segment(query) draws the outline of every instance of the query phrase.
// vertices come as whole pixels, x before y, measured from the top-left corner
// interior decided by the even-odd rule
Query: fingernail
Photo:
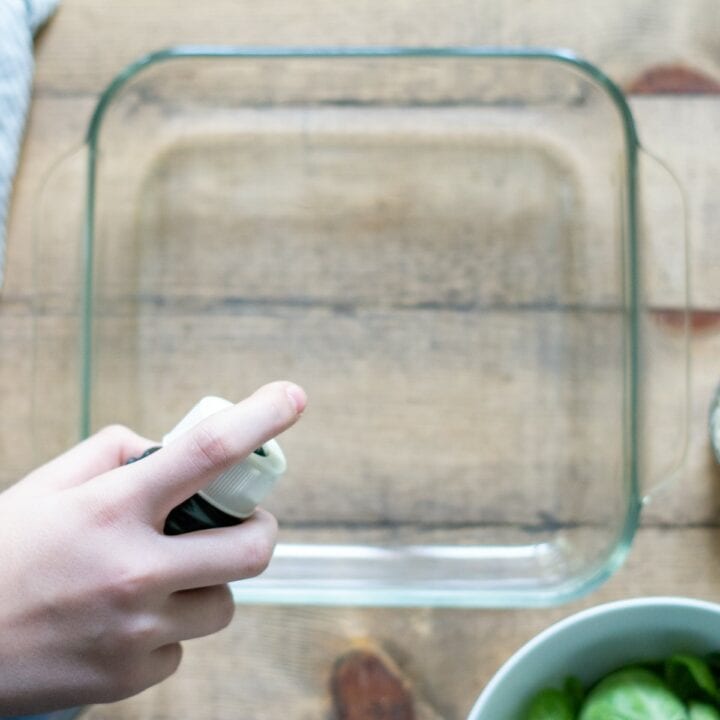
[[[307,400],[306,394],[302,388],[294,384],[289,384],[286,389],[286,393],[295,407],[296,413],[299,414],[303,412],[306,406]]]

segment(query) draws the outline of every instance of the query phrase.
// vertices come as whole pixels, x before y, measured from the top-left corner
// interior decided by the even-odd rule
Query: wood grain
[[[569,46],[598,64],[623,86],[657,64],[682,63],[717,81],[720,76],[720,20],[714,0],[609,2],[524,0],[508,12],[503,4],[463,0],[389,3],[371,0],[348,6],[322,0],[298,4],[280,0],[258,3],[227,0],[182,5],[166,0],[114,2],[63,0],[60,12],[39,39],[36,91],[12,206],[6,283],[0,303],[1,484],[10,483],[24,470],[71,442],[77,427],[77,297],[70,292],[78,270],[78,206],[67,199],[82,194],[82,157],[56,176],[37,215],[41,184],[55,161],[80,143],[97,95],[123,66],[145,52],[179,42],[344,45],[540,44]],[[707,404],[717,382],[720,331],[710,325],[692,339],[694,370],[688,458],[681,482],[665,486],[644,509],[644,523],[627,564],[599,591],[579,602],[548,610],[461,611],[241,606],[231,627],[218,636],[187,644],[184,666],[173,679],[130,700],[89,710],[89,719],[234,718],[327,718],[330,711],[329,679],[333,662],[361,638],[372,638],[410,680],[418,703],[430,718],[464,719],[475,696],[510,653],[552,621],[602,600],[648,594],[683,594],[711,599],[720,597],[718,553],[719,474],[709,451],[706,426]],[[374,266],[357,254],[351,278],[354,297],[364,303],[360,313],[348,314],[339,283],[308,315],[301,330],[313,330],[312,343],[331,349],[321,365],[309,355],[294,361],[313,387],[314,409],[297,441],[286,439],[300,466],[310,467],[306,440],[325,434],[352,450],[351,431],[368,442],[428,443],[442,430],[445,441],[459,431],[457,463],[476,458],[476,438],[466,429],[471,409],[447,427],[431,412],[441,406],[438,387],[460,402],[479,373],[490,379],[495,399],[515,400],[540,377],[506,378],[499,344],[496,369],[471,363],[467,345],[460,356],[435,352],[424,369],[412,345],[440,331],[451,348],[472,323],[509,345],[523,337],[528,351],[538,346],[539,319],[519,314],[509,324],[497,313],[478,324],[477,315],[447,309],[432,316],[418,308],[410,309],[411,325],[387,324],[368,303],[400,275],[389,273],[368,286]],[[692,242],[693,303],[709,314],[720,308],[717,231],[720,224],[716,143],[720,101],[710,96],[681,99],[648,95],[631,99],[643,142],[670,163],[687,191]],[[666,177],[657,172],[649,177],[648,247],[656,261],[650,291],[672,310],[682,297],[676,195]],[[270,330],[291,331],[297,308],[264,306],[251,323],[253,340],[263,350],[242,379],[227,354],[212,366],[220,389],[234,395],[260,379],[262,369],[293,369]],[[199,159],[185,149],[151,168],[137,164],[155,188],[143,210],[145,235],[162,231],[188,253],[194,234],[164,172],[186,170]],[[209,337],[232,337],[226,326],[243,318],[240,302],[231,311],[164,317],[166,334],[153,349],[155,368],[176,361],[178,374],[190,377],[197,356],[188,340],[201,330]],[[665,326],[654,334],[655,401],[646,430],[664,445],[677,434],[679,377],[671,327]],[[103,368],[118,374],[128,405],[98,400],[97,422],[133,416],[137,384],[163,397],[168,419],[184,409],[186,395],[201,390],[189,381],[156,385],[116,365],[109,350],[103,357]],[[426,291],[439,279],[467,304],[479,301],[460,266],[434,262],[430,215],[417,219],[419,257],[428,282],[412,288],[415,304],[439,299]],[[389,367],[371,337],[382,329],[415,374],[430,373],[424,388],[432,399],[418,406],[420,435],[408,439],[398,431],[412,393],[396,366]],[[355,222],[363,221],[367,240],[382,238],[372,250],[399,272],[401,255],[381,232],[402,211],[401,191],[394,206],[382,205],[375,196],[356,208]],[[336,394],[323,392],[319,379],[332,362],[350,372],[329,389],[342,390],[350,380],[362,383],[363,392],[343,431]],[[326,510],[310,494],[292,486],[276,510],[297,521],[303,506],[281,503],[292,498],[320,516]],[[184,188],[205,198],[209,214],[227,210],[227,197],[213,195],[213,186]],[[150,302],[138,317],[145,342],[157,331],[158,307]],[[548,374],[527,401],[548,401],[559,387]],[[512,437],[497,431],[498,456],[522,464],[522,456],[512,456]],[[533,300],[558,278],[547,264],[541,281],[526,288]],[[143,255],[107,256],[107,267],[131,268]],[[561,516],[563,507],[550,487],[539,488],[549,510]],[[522,258],[498,287],[516,292]],[[333,346],[321,332],[329,317],[343,331]],[[463,513],[460,491],[445,508],[430,508],[430,512]],[[362,423],[379,400],[384,411],[374,427]],[[372,350],[364,357],[340,349],[353,341]],[[599,338],[604,320],[595,316],[585,332]],[[458,232],[449,258],[461,255],[465,238]],[[206,149],[215,163],[228,151],[227,145]],[[538,454],[528,466],[528,479],[544,468]],[[311,266],[306,258],[301,266],[316,281],[323,265]],[[253,278],[268,267],[261,255],[254,258]],[[186,260],[166,248],[163,263]],[[613,350],[590,344],[584,357]],[[250,237],[270,238],[257,221]],[[381,397],[388,378],[394,380],[394,395]],[[600,374],[595,399],[600,403],[606,386]],[[341,256],[330,250],[329,267],[338,268]],[[119,330],[128,319],[116,316],[108,326]],[[165,416],[147,420],[158,433]],[[300,276],[295,277],[295,296],[302,295]],[[252,295],[257,300],[267,288],[256,286]],[[495,509],[506,507],[497,489]],[[285,297],[276,284],[270,298]],[[405,472],[415,471],[408,453]],[[555,240],[571,243],[572,232]],[[648,485],[666,476],[651,475]],[[270,324],[263,333],[259,317]]]
[[[531,610],[469,611],[324,608],[284,608],[239,606],[233,624],[221,635],[187,644],[184,663],[177,675],[163,684],[123,703],[92,708],[87,717],[93,720],[146,717],[163,720],[189,708],[210,718],[231,718],[239,715],[256,720],[273,720],[290,711],[292,717],[307,720],[328,717],[331,705],[329,682],[335,660],[369,637],[389,654],[412,685],[418,701],[428,705],[444,720],[463,720],[484,684],[509,655],[549,624],[584,607],[622,597],[671,594],[717,599],[720,580],[717,558],[719,536],[717,529],[647,529],[641,531],[626,566],[592,597],[558,608]]]
[[[190,4],[179,13],[173,0],[129,0],[123,3],[76,0],[64,3],[57,17],[42,39],[39,58],[38,86],[56,92],[98,92],[121,67],[144,53],[170,44],[210,42],[249,45],[480,45],[536,45],[572,48],[598,63],[620,82],[636,77],[640,70],[669,60],[681,60],[712,75],[718,73],[719,20],[713,0],[691,0],[680,5],[641,0],[621,4],[611,3],[601,6],[589,0],[542,3],[526,0],[515,5],[512,13],[492,2],[424,0],[420,8],[411,0],[389,3],[378,0],[362,0],[350,9],[328,0],[314,0],[301,6],[281,0],[271,0],[262,4],[216,0],[209,9],[199,4]]]

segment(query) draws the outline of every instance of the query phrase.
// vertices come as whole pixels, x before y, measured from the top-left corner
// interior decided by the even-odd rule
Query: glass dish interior
[[[150,437],[161,437],[200,397],[211,393],[237,400],[271,379],[289,378],[305,386],[311,401],[302,423],[281,438],[290,470],[265,504],[280,520],[281,543],[266,575],[236,587],[238,601],[499,606],[545,604],[581,595],[605,578],[622,559],[637,520],[637,281],[634,213],[635,139],[631,118],[619,93],[600,73],[568,56],[538,53],[380,51],[308,54],[189,48],[158,54],[129,69],[103,96],[89,131],[86,246],[80,374],[83,379],[77,414],[83,434],[119,421]]]

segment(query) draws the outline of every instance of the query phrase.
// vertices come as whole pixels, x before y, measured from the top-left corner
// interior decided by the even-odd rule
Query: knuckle
[[[278,523],[276,518],[273,514],[262,508],[257,508],[254,514],[253,521],[259,524],[262,528],[261,532],[267,536],[268,540],[271,544],[271,552],[274,548],[274,545],[277,539],[278,529]]]
[[[262,573],[268,566],[270,562],[274,548],[274,539],[269,533],[262,533],[247,541],[243,549],[243,575],[246,577],[253,577]]]
[[[90,511],[90,515],[99,529],[111,529],[120,526],[127,518],[127,509],[123,508],[119,502],[113,502],[111,498],[107,497],[98,497],[89,499],[86,505]]]
[[[90,699],[95,702],[112,702],[126,698],[139,692],[148,687],[150,683],[145,681],[145,675],[141,672],[142,658],[127,652],[122,653],[118,652],[112,655],[108,654],[101,667],[96,667],[96,674],[94,683],[95,689]]]
[[[124,609],[137,607],[155,589],[159,586],[160,580],[159,574],[154,568],[150,562],[146,561],[142,563],[129,563],[123,566],[119,565],[114,569],[113,575],[109,583],[108,593],[116,605]]]
[[[231,592],[228,586],[220,586],[214,612],[217,630],[221,630],[227,627],[232,621],[235,611],[235,606]]]
[[[113,702],[133,696],[162,681],[177,671],[182,659],[182,647],[179,642],[156,649],[151,653],[126,653],[121,660],[116,660],[106,672],[102,682],[103,690],[97,698],[97,702]]]
[[[124,663],[115,671],[112,686],[112,696],[113,700],[121,700],[135,695],[151,686],[156,682],[155,678],[148,673],[142,662],[137,661],[134,663]]]
[[[105,426],[98,431],[98,435],[112,439],[118,438],[122,439],[127,437],[134,436],[134,434],[127,426],[120,424],[112,424]]]
[[[120,424],[112,424],[104,427],[98,431],[97,436],[105,446],[113,449],[122,448],[133,445],[137,440],[139,436],[129,428]]]
[[[141,498],[134,496],[129,488],[122,486],[118,483],[108,483],[108,487],[99,488],[91,483],[78,488],[76,494],[79,501],[76,506],[77,510],[77,521],[83,523],[88,532],[98,533],[97,551],[103,551],[103,556],[110,561],[115,561],[125,554],[110,547],[137,532],[137,514],[141,508]]]
[[[163,680],[175,673],[179,667],[181,663],[183,655],[183,646],[178,642],[165,646],[162,648],[163,656],[163,664],[161,668],[161,675],[160,680]]]
[[[139,614],[134,616],[127,622],[123,631],[123,640],[126,647],[133,648],[138,651],[142,651],[155,646],[159,631],[159,625],[157,619],[148,614]]]
[[[230,449],[221,433],[211,423],[201,423],[192,430],[190,437],[192,454],[201,470],[208,470],[219,467],[224,467],[232,462],[233,457]]]
[[[162,629],[161,619],[151,612],[141,609],[133,611],[126,611],[109,634],[111,642],[107,644],[108,648],[114,656],[122,657],[126,656],[143,655],[159,644],[158,640],[161,635]]]

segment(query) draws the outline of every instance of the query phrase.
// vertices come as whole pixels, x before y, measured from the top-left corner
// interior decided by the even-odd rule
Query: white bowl
[[[559,687],[568,675],[576,676],[585,684],[592,683],[610,671],[637,660],[662,658],[677,652],[705,653],[720,650],[720,604],[675,597],[651,597],[608,603],[580,612],[553,625],[528,642],[505,663],[480,695],[469,715],[467,720],[520,720],[532,696],[542,688],[550,686]]]

